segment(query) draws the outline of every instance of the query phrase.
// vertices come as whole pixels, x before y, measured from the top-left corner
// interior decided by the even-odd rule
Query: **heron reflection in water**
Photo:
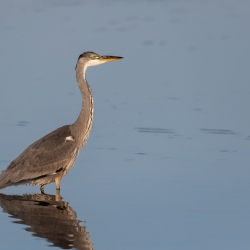
[[[80,114],[75,123],[61,127],[53,131],[32,144],[26,149],[15,159],[10,163],[6,170],[2,171],[0,178],[0,189],[13,185],[30,184],[40,186],[41,193],[44,193],[44,185],[54,182],[56,183],[56,189],[60,191],[60,181],[67,173],[74,163],[80,149],[84,147],[84,145],[88,138],[91,130],[93,117],[94,105],[92,92],[86,80],[85,73],[88,66],[93,66],[112,61],[122,59],[122,57],[114,56],[101,56],[93,52],[84,52],[79,57],[76,66],[76,79],[82,95],[82,106]]]
[[[13,223],[23,224],[28,226],[25,230],[32,233],[33,236],[43,238],[57,247],[64,249],[70,249],[72,248],[82,250],[94,250],[93,245],[90,240],[90,236],[85,226],[81,226],[81,222],[77,218],[76,212],[69,206],[68,202],[62,201],[55,196],[42,194],[26,195],[21,196],[17,195],[10,195],[0,194],[0,206],[2,207],[3,211],[11,215],[11,218],[19,219]]]

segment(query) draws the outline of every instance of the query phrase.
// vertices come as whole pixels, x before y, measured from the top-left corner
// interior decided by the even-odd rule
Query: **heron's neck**
[[[94,103],[92,91],[85,78],[85,70],[76,69],[76,74],[77,82],[81,92],[82,96],[82,106],[81,111],[76,121],[72,126],[72,133],[75,139],[80,142],[81,146],[82,147],[84,143],[88,138],[92,127],[93,114],[94,110]]]

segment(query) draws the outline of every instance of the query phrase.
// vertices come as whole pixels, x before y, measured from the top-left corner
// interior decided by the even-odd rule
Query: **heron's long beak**
[[[102,56],[98,59],[102,62],[108,62],[116,60],[119,60],[123,58],[123,57],[114,56],[110,56],[104,55],[106,56]]]

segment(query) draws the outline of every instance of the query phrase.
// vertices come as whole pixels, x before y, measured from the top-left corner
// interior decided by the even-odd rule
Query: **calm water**
[[[250,45],[250,6],[248,1],[198,1],[194,0],[186,1],[82,1],[78,0],[22,1],[1,1],[0,16],[0,62],[1,74],[0,113],[1,121],[0,170],[5,169],[9,163],[31,143],[57,127],[74,122],[80,110],[81,98],[75,79],[74,67],[79,54],[86,50],[125,57],[121,61],[90,68],[86,74],[93,91],[95,100],[95,114],[93,128],[87,144],[79,156],[75,165],[62,181],[61,200],[55,199],[55,184],[44,187],[49,196],[38,195],[40,188],[31,186],[10,187],[1,191],[0,200],[0,249],[44,249],[53,245],[59,249],[74,246],[79,249],[169,249],[173,250],[192,249],[250,249],[250,129],[250,86],[249,81]]]

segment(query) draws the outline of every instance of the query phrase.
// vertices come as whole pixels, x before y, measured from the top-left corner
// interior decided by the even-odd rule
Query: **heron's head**
[[[84,69],[86,70],[87,67],[91,66],[95,66],[106,62],[110,62],[116,60],[122,59],[124,57],[112,56],[107,55],[101,56],[99,54],[92,52],[83,52],[79,57],[77,62],[76,67],[77,68],[79,64],[83,65]]]

